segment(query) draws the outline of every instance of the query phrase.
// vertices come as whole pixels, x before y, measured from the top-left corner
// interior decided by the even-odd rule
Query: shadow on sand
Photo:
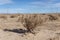
[[[29,32],[27,30],[21,29],[11,29],[13,30],[9,29],[4,29],[4,31],[7,31],[17,33],[21,34],[24,33]]]

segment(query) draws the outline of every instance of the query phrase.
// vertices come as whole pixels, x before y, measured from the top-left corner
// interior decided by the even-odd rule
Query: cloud
[[[60,7],[60,3],[59,0],[47,0],[49,1],[46,0],[45,2],[41,1],[35,1],[30,3],[29,2],[30,6],[34,7],[38,7],[49,8],[53,8]],[[57,2],[56,3],[56,1],[57,1]]]
[[[12,3],[14,2],[11,0],[0,0],[0,5]]]
[[[31,8],[29,10],[36,10],[38,12],[59,12],[60,8],[60,4],[59,0],[57,0],[57,3],[56,0],[50,0],[48,1],[44,1],[46,2],[40,1],[36,1],[30,2],[28,7]],[[34,12],[35,12],[36,11],[34,11]]]
[[[58,7],[60,7],[60,3],[55,3],[57,4],[53,4],[53,6]]]

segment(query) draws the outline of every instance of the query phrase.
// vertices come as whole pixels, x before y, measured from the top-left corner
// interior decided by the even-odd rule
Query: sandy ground
[[[51,40],[49,39],[54,40],[60,40],[59,37],[60,36],[54,33],[56,32],[49,30],[41,30],[38,34],[34,35],[29,33],[30,34],[25,35],[16,33],[10,32],[5,32],[2,30],[0,30],[0,40]]]
[[[22,33],[17,33],[8,31],[4,31],[4,29],[17,29],[21,28],[22,29],[27,29],[24,27],[23,26],[20,22],[16,22],[18,19],[18,17],[13,18],[9,18],[11,16],[9,15],[4,15],[2,16],[6,16],[9,17],[7,19],[1,18],[0,19],[0,40],[60,40],[60,21],[59,20],[57,21],[49,21],[45,22],[40,26],[39,26],[35,29],[37,33],[35,35],[31,33],[26,33],[26,35],[25,35]],[[16,14],[15,16],[17,16]],[[0,15],[1,16],[3,15]]]

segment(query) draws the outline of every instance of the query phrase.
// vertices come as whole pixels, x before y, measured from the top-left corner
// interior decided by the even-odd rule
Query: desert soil
[[[5,14],[0,14],[0,40],[60,40],[60,14],[43,14],[45,15],[41,14],[38,14],[36,15],[41,17],[41,19],[38,19],[41,20],[42,18],[43,21],[43,23],[39,26],[38,26],[35,28],[36,34],[29,33],[23,34],[25,33],[19,33],[7,31],[4,31],[4,29],[12,29],[10,30],[15,29],[26,29],[20,21],[18,21],[19,17],[21,21],[22,17],[23,18],[22,16],[26,17],[34,15],[35,14],[30,14],[26,15],[20,14],[21,15],[17,14],[13,14],[9,15],[7,14],[3,15]],[[52,17],[49,15],[53,15],[53,17]],[[11,17],[12,16],[14,17]],[[56,18],[56,19],[55,20],[55,18]]]

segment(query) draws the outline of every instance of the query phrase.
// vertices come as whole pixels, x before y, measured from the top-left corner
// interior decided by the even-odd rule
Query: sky
[[[0,0],[0,13],[51,13],[54,12],[52,13],[59,12],[60,12],[60,0]]]

